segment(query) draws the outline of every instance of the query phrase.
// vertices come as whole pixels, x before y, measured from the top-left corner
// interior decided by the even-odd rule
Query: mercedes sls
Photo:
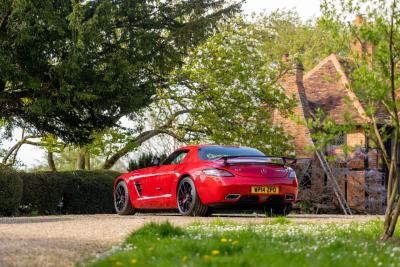
[[[133,214],[137,211],[152,210],[178,210],[182,215],[195,216],[206,216],[217,210],[235,209],[250,210],[263,210],[269,214],[284,215],[289,213],[293,204],[296,200],[298,192],[298,183],[295,172],[287,163],[292,159],[266,156],[257,149],[244,147],[209,145],[185,146],[176,150],[161,163],[158,157],[153,160],[153,166],[133,171],[122,175],[116,179],[114,187],[114,204],[117,213],[121,215]]]

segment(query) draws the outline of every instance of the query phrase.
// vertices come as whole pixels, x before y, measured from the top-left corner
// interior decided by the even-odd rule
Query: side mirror
[[[155,166],[160,166],[161,162],[160,158],[159,157],[155,157],[152,161],[152,165]]]

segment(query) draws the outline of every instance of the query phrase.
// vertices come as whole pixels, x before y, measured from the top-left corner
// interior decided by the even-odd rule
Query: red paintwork
[[[229,166],[223,166],[222,161],[215,161],[201,160],[198,156],[198,149],[204,145],[199,145],[195,146],[188,146],[177,149],[190,151],[180,164],[176,164],[156,166],[137,170],[124,174],[117,178],[114,187],[122,180],[126,182],[128,187],[130,197],[133,208],[140,209],[177,209],[176,192],[179,181],[185,176],[189,176],[193,179],[201,201],[204,205],[233,204],[239,200],[225,200],[226,194],[240,194],[244,196],[252,195],[250,191],[250,186],[280,186],[280,195],[291,194],[296,198],[290,201],[284,201],[288,203],[296,201],[298,192],[298,184],[297,179],[289,179],[286,171],[282,173],[282,169],[288,169],[288,167],[276,165],[245,165],[241,166],[235,165]],[[207,176],[201,171],[208,168],[215,168],[228,170],[236,176],[233,177],[217,177]],[[134,184],[136,182],[141,183],[142,195],[140,197]],[[269,196],[267,195],[259,195],[259,203],[266,202]],[[266,176],[261,174],[261,168],[268,169],[269,176]],[[234,171],[239,167],[241,171]]]

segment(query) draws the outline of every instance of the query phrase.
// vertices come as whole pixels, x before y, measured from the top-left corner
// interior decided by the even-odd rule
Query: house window
[[[330,141],[331,145],[338,146],[345,145],[347,143],[347,139],[345,134],[341,134],[339,135],[332,140]]]

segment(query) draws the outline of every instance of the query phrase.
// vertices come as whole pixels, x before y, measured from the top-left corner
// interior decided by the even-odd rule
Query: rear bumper
[[[216,207],[223,206],[229,207],[232,206],[259,206],[261,207],[267,205],[272,202],[292,203],[297,200],[298,188],[297,181],[292,179],[284,178],[253,178],[231,177],[216,177],[200,176],[195,182],[198,193],[203,204]],[[251,193],[251,186],[275,186],[279,187],[279,194],[255,194]]]

